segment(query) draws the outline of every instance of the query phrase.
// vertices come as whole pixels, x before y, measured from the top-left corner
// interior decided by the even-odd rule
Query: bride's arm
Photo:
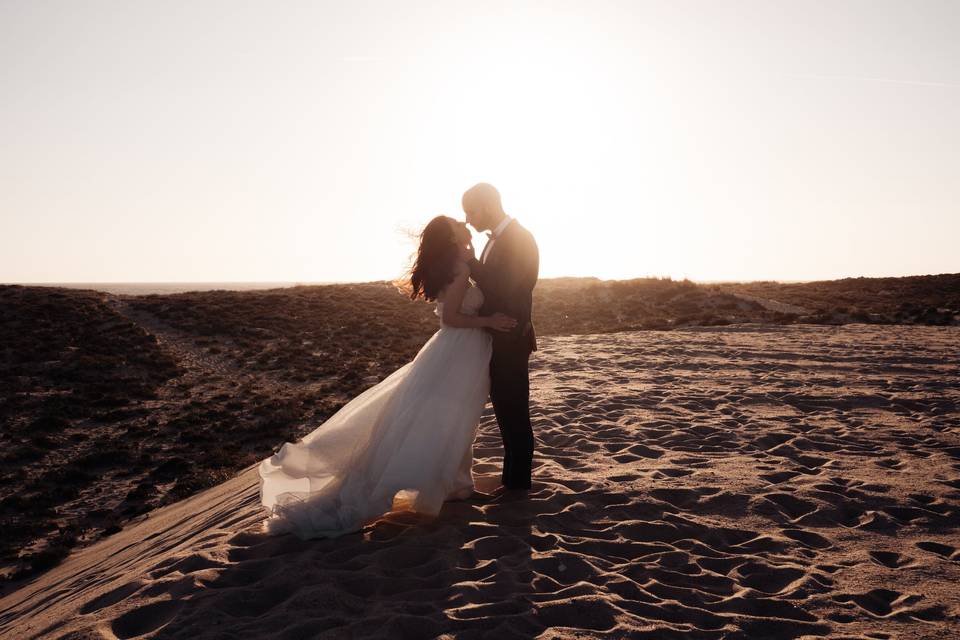
[[[453,281],[445,287],[443,303],[442,320],[445,325],[458,328],[491,328],[502,331],[507,331],[517,324],[515,320],[508,318],[502,314],[495,314],[491,316],[474,316],[463,314],[459,312],[467,287],[470,271],[466,264],[457,262],[455,269]]]

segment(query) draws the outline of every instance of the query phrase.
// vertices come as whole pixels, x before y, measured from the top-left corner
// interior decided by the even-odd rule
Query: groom
[[[517,320],[517,327],[509,332],[491,331],[493,337],[490,370],[491,380],[490,395],[504,446],[502,484],[507,489],[529,489],[531,485],[531,471],[534,441],[529,412],[529,383],[528,364],[530,353],[536,350],[536,340],[532,320],[532,291],[538,279],[539,260],[538,247],[531,233],[503,210],[499,193],[491,184],[479,183],[465,192],[461,200],[466,222],[479,231],[493,231],[478,261],[474,256],[469,261],[472,277],[485,296],[480,312],[482,316],[500,312]]]

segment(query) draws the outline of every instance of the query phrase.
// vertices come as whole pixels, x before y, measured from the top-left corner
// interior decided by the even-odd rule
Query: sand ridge
[[[259,532],[258,478],[253,466],[221,485],[141,517],[138,523],[71,556],[64,563],[0,601],[0,634],[5,637],[96,638],[516,637],[783,638],[811,637],[946,638],[960,635],[960,425],[958,419],[960,359],[957,328],[846,326],[737,327],[544,338],[532,362],[533,419],[537,442],[533,488],[528,496],[479,497],[447,504],[435,522],[395,512],[358,534],[332,540],[300,541],[291,536],[267,537]],[[475,472],[480,490],[493,489],[500,465],[500,437],[488,409],[475,446]]]

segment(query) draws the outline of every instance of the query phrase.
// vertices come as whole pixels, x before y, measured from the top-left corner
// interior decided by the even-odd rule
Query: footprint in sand
[[[804,570],[794,567],[778,567],[761,561],[744,563],[736,569],[740,577],[739,583],[750,588],[770,594],[775,594],[783,591],[806,575]]]
[[[157,579],[167,575],[175,571],[178,571],[183,574],[187,574],[210,568],[223,568],[227,565],[211,559],[199,553],[195,553],[181,558],[172,558],[156,566],[149,574],[153,579]]]
[[[916,543],[916,546],[921,549],[939,556],[944,559],[957,561],[960,560],[960,555],[955,547],[948,545],[932,541],[923,541]]]
[[[808,500],[802,499],[788,493],[773,493],[762,496],[764,501],[757,504],[755,508],[757,512],[762,513],[772,510],[781,512],[791,520],[796,520],[801,517],[816,510],[818,505]]]
[[[93,613],[123,600],[139,590],[143,587],[145,583],[139,580],[126,583],[99,596],[84,605],[80,609],[80,614],[86,614]]]
[[[868,551],[872,561],[882,566],[889,568],[900,568],[910,566],[913,562],[913,558],[894,552],[875,550]]]
[[[888,532],[901,526],[892,518],[881,512],[868,510],[861,516],[860,521],[855,528],[858,528],[872,531],[883,532]]]
[[[895,458],[891,459],[887,459],[881,460],[876,462],[877,466],[884,468],[898,471],[902,471],[907,465],[903,462]]]
[[[658,469],[659,473],[669,477],[676,478],[687,476],[692,474],[695,472],[691,469],[665,468],[663,469]]]
[[[923,509],[912,507],[890,506],[886,507],[882,507],[882,512],[883,511],[902,523],[909,523],[925,516],[927,512]]]
[[[183,602],[178,600],[165,600],[152,603],[126,612],[111,623],[111,631],[122,640],[132,638],[157,631],[167,625],[177,614],[183,606]]]
[[[859,486],[859,489],[866,492],[879,493],[889,493],[892,487],[890,485],[879,483],[866,483]]]
[[[897,609],[905,608],[921,600],[923,596],[912,594],[903,594],[896,591],[885,589],[874,589],[862,594],[840,594],[832,598],[838,602],[852,602],[864,610],[877,617],[887,617]]]
[[[697,503],[700,498],[703,494],[701,490],[685,488],[670,488],[668,489],[655,489],[650,492],[651,496],[658,500],[665,502],[677,508],[684,508]]]
[[[799,472],[791,471],[782,471],[769,474],[763,474],[759,476],[761,479],[770,484],[777,484],[788,481],[799,475]]]
[[[782,531],[784,536],[796,541],[805,546],[816,549],[825,549],[833,546],[833,543],[825,537],[811,531],[800,529],[786,529]]]

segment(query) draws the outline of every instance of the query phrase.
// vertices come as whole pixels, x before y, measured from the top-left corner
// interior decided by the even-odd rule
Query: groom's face
[[[478,205],[477,203],[468,202],[464,202],[463,207],[465,214],[466,223],[471,226],[479,232],[486,231],[489,227],[486,222],[486,217],[483,211]]]

